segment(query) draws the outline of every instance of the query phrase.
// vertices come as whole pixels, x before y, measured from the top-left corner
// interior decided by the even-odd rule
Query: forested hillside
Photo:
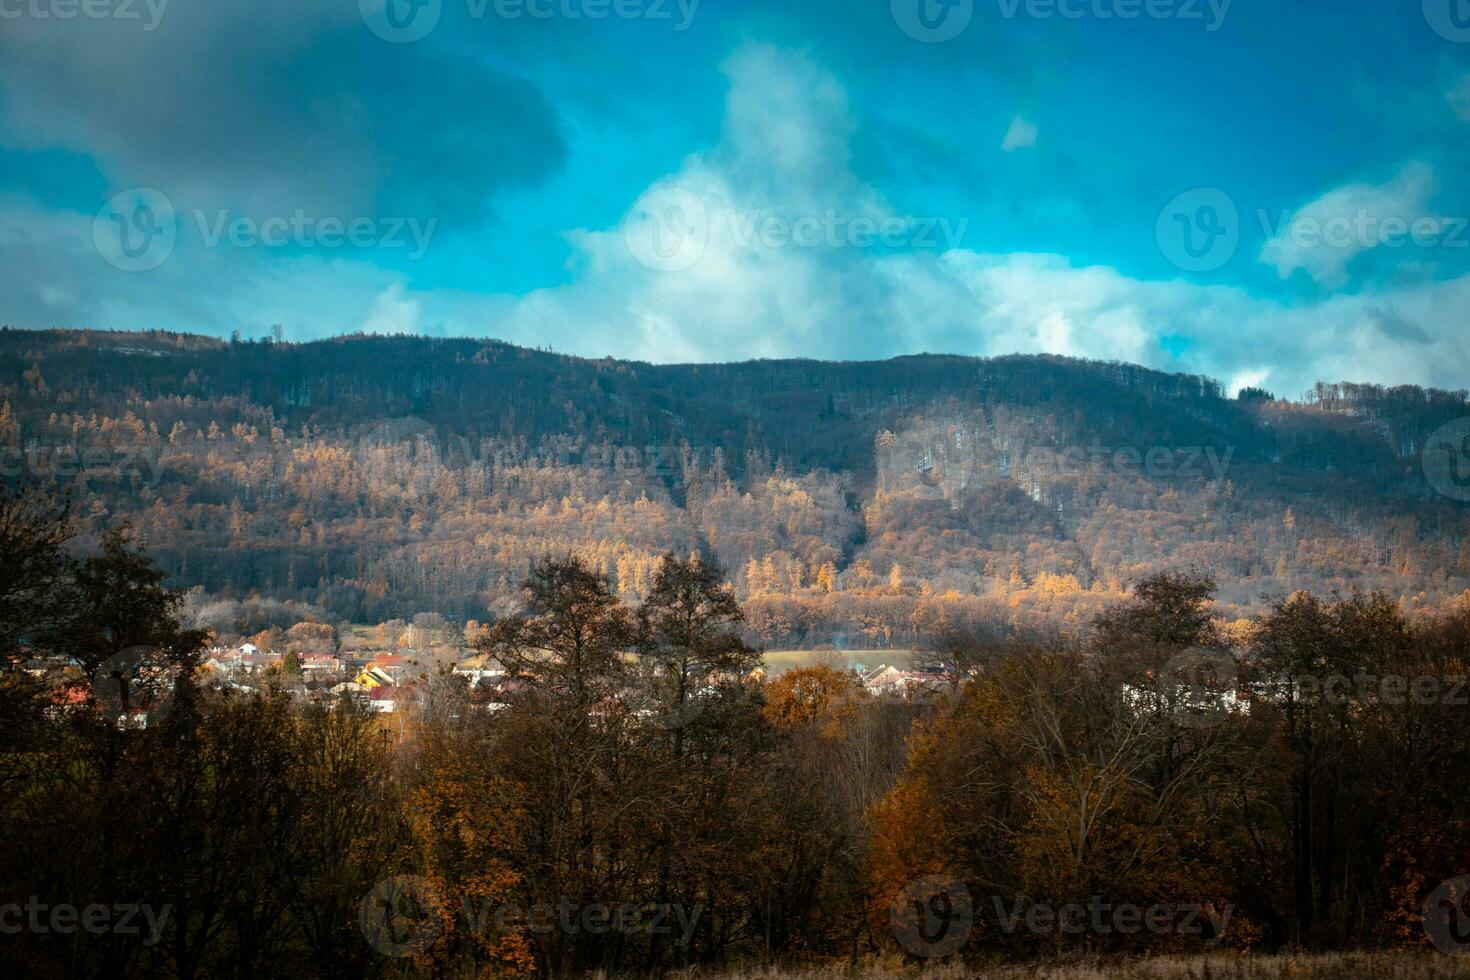
[[[963,625],[1085,621],[1129,582],[1166,567],[1196,566],[1219,580],[1222,608],[1239,615],[1291,590],[1382,589],[1413,607],[1436,606],[1470,588],[1470,506],[1435,491],[1420,465],[1426,438],[1442,425],[1470,414],[1465,393],[1336,384],[1287,401],[1253,389],[1231,399],[1214,380],[1055,357],[974,358],[919,356],[880,362],[783,361],[671,366],[573,358],[492,341],[358,336],[308,344],[226,341],[185,334],[0,331],[0,439],[7,473],[68,487],[87,526],[128,519],[177,584],[223,599],[278,599],[342,621],[369,622],[431,610],[459,619],[505,612],[533,557],[575,552],[609,574],[626,598],[641,598],[661,552],[703,551],[729,570],[758,638],[770,644],[904,644]]]

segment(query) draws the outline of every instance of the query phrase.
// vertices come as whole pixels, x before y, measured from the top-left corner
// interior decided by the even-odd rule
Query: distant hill
[[[0,433],[7,473],[72,487],[84,519],[129,518],[176,581],[222,597],[262,596],[302,604],[334,620],[371,621],[423,611],[482,618],[506,607],[529,560],[551,550],[593,557],[627,594],[640,595],[659,552],[699,550],[722,561],[750,608],[753,629],[770,643],[904,646],[934,632],[997,621],[1080,621],[1132,580],[1161,567],[1197,566],[1216,575],[1226,607],[1243,611],[1291,589],[1384,589],[1411,605],[1438,605],[1470,588],[1470,506],[1434,490],[1419,458],[1431,432],[1470,413],[1466,393],[1335,383],[1292,402],[1249,390],[1232,399],[1211,379],[1052,356],[981,359],[923,355],[878,362],[765,361],[723,365],[665,365],[581,359],[484,340],[354,336],[307,344],[239,343],[188,334],[0,330]]]

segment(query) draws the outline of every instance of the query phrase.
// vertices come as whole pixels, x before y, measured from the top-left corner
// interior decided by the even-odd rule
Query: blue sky
[[[233,5],[172,0],[0,0],[0,321],[26,327],[162,328],[260,337],[276,322],[296,341],[360,330],[486,336],[581,354],[672,361],[788,356],[874,358],[923,351],[975,354],[1049,352],[1126,360],[1299,394],[1316,379],[1470,386],[1470,191],[1470,4],[1463,0],[1343,3],[1222,0],[344,0]]]

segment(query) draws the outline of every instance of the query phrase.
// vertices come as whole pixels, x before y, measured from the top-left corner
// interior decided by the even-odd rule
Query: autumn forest
[[[667,366],[577,358],[483,341],[358,336],[310,344],[166,334],[0,331],[0,826],[0,960],[34,977],[875,977],[1162,976],[1465,977],[1470,927],[1470,514],[1443,433],[1470,411],[1466,393],[1328,383],[1294,397],[1113,363],[1037,357]],[[856,648],[903,661],[905,671],[857,670],[837,655]],[[443,647],[448,659],[416,667],[394,650]],[[384,648],[354,661],[349,637]]]
[[[1438,492],[1424,473],[1426,439],[1468,411],[1465,393],[1333,383],[1304,393],[1225,392],[1211,379],[1053,357],[910,357],[871,363],[780,361],[674,367],[579,359],[487,341],[353,336],[309,345],[182,335],[0,331],[0,440],[8,473],[72,492],[85,536],[111,522],[130,521],[172,580],[207,600],[290,603],[272,614],[257,602],[215,626],[242,634],[303,619],[370,624],[432,611],[461,621],[509,611],[531,561],[547,554],[577,555],[611,579],[620,597],[641,599],[665,550],[718,559],[746,607],[750,639],[775,647],[910,647],[952,629],[1078,628],[1139,578],[1173,568],[1196,568],[1216,578],[1222,609],[1243,617],[1294,591],[1385,591],[1411,610],[1435,610],[1470,588],[1470,538],[1462,500]]]

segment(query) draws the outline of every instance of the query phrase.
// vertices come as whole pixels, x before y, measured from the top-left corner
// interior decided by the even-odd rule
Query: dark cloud
[[[1426,345],[1433,344],[1434,337],[1420,325],[1377,307],[1370,307],[1364,312],[1365,320],[1380,333],[1391,339]]]
[[[29,148],[56,146],[93,155],[114,186],[156,186],[182,207],[227,207],[255,214],[280,214],[299,208],[340,215],[429,213],[451,222],[484,218],[498,190],[534,181],[560,164],[566,153],[554,109],[535,86],[451,46],[386,44],[364,28],[353,2],[318,5],[271,0],[241,6],[176,0],[165,7],[156,31],[131,22],[32,20],[8,22],[0,46],[7,70],[3,78],[4,120],[15,141]]]

